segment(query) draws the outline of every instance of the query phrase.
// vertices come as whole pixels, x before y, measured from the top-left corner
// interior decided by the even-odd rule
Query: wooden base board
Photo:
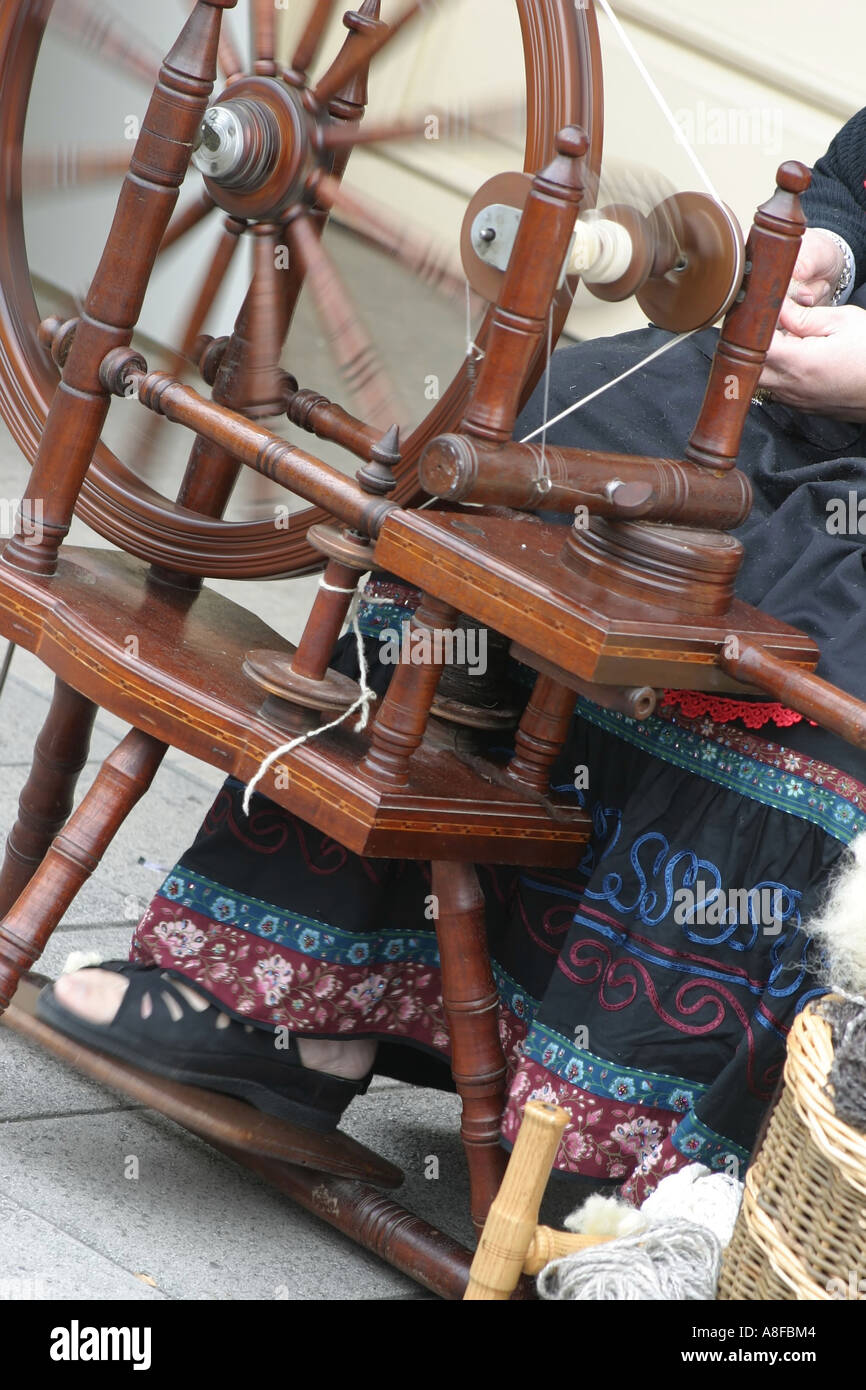
[[[118,552],[64,547],[56,576],[39,580],[0,562],[0,633],[39,656],[56,675],[95,703],[150,734],[246,782],[254,775],[263,759],[288,741],[286,730],[262,713],[263,691],[242,672],[245,656],[251,648],[290,653],[295,649],[252,614],[210,589],[194,594],[152,582],[142,561]],[[411,760],[408,786],[394,790],[376,784],[360,767],[369,746],[369,732],[355,733],[352,722],[302,745],[271,767],[258,789],[355,853],[378,858],[442,859],[539,867],[571,867],[579,861],[591,829],[588,817],[579,810],[565,820],[516,786],[497,786],[450,751],[423,746]]]
[[[677,618],[630,599],[606,591],[570,572],[560,561],[565,527],[526,516],[503,517],[479,511],[468,513],[426,510],[391,512],[375,545],[376,563],[498,631],[560,670],[597,684],[754,693],[721,670],[718,659],[730,634],[758,647],[809,672],[818,664],[819,648],[805,634],[735,599],[722,617]]]

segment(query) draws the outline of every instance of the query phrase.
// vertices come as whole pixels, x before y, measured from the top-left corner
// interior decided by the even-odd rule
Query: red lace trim
[[[758,729],[771,722],[780,727],[789,727],[802,721],[804,716],[778,703],[749,702],[694,691],[664,690],[663,705],[679,705],[682,712],[686,717],[695,718],[707,715],[716,723],[723,724],[739,719],[750,729]]]

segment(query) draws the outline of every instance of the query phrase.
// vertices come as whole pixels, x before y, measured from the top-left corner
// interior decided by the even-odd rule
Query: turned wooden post
[[[53,839],[65,824],[71,811],[78,777],[87,759],[97,706],[58,678],[55,683],[53,700],[47,717],[36,742],[31,770],[20,796],[18,817],[6,841],[4,862],[0,880],[0,919],[7,913],[42,861]]]
[[[498,993],[488,957],[484,903],[475,868],[467,863],[432,861],[432,888],[436,904],[436,927],[441,963],[443,1003],[450,1032],[453,1077],[462,1102],[461,1136],[469,1167],[472,1221],[480,1233],[508,1161],[499,1141],[501,1119],[505,1101],[505,1064],[498,1032]]]
[[[110,396],[98,377],[100,364],[110,350],[128,345],[140,313],[150,275],[188,167],[192,144],[215,82],[222,9],[234,7],[238,0],[199,0],[178,39],[163,63],[119,198],[114,221],[50,409],[13,537],[5,548],[3,560],[29,572],[49,576],[56,571],[59,546],[68,532],[77,498],[105,422]],[[38,546],[23,534],[22,521],[28,503],[38,499],[43,507],[43,535]]]
[[[383,780],[392,785],[407,786],[409,763],[412,755],[421,743],[444,664],[443,644],[435,641],[437,630],[456,627],[459,614],[453,607],[425,595],[421,603],[409,620],[409,650],[403,653],[407,659],[397,667],[371,732],[371,746],[361,765],[362,770],[375,779]],[[412,640],[419,633],[426,634],[425,641],[429,642],[429,660],[418,664],[409,664]]]
[[[52,844],[42,862],[0,924],[0,1013],[9,1005],[21,976],[39,958],[50,936],[88,877],[92,874],[127,815],[149,787],[168,746],[141,730],[132,729],[103,764],[89,791]]]
[[[475,391],[460,431],[501,443],[511,439],[522,392],[532,364],[547,335],[551,306],[557,291],[584,190],[581,179],[581,161],[588,148],[588,137],[579,127],[567,127],[557,135],[555,159],[536,175],[522,217],[491,325]]]
[[[781,164],[777,173],[778,186],[773,197],[757,210],[746,248],[746,273],[743,289],[724,320],[700,414],[685,451],[686,458],[713,469],[730,469],[735,466],[745,422],[797,259],[806,222],[798,197],[808,188],[812,177],[805,165],[792,161]]]
[[[510,777],[545,795],[549,793],[550,770],[562,750],[570,728],[576,702],[573,690],[548,676],[543,674],[537,677],[534,688],[515,735],[515,752],[507,768]]]

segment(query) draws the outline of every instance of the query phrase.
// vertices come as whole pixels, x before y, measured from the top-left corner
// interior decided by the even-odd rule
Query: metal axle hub
[[[204,115],[191,161],[202,175],[216,204],[233,217],[249,220],[271,220],[298,199],[314,163],[315,127],[296,93],[280,81],[269,77],[253,76],[234,81],[230,87]]]

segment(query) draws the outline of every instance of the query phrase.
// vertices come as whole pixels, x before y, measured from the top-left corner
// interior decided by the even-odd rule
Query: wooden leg
[[[50,710],[36,743],[31,771],[20,796],[18,818],[6,841],[5,857],[0,880],[0,919],[6,915],[41,863],[52,841],[65,824],[71,811],[77,781],[88,755],[97,706],[57,678]]]
[[[439,906],[436,924],[441,959],[443,1000],[451,1037],[453,1077],[463,1104],[461,1134],[469,1168],[472,1220],[480,1233],[505,1171],[506,1156],[499,1142],[501,1117],[505,1101],[505,1064],[498,1032],[498,996],[487,949],[484,902],[474,865],[434,860],[432,867],[432,889]]]
[[[422,602],[409,619],[410,643],[418,635],[429,644],[428,659],[418,664],[401,664],[397,666],[371,731],[371,743],[360,767],[377,785],[408,786],[410,760],[422,741],[427,724],[431,705],[445,664],[442,645],[437,653],[436,635],[438,631],[456,626],[459,615],[455,609],[425,594]]]
[[[508,772],[511,777],[545,795],[550,792],[550,772],[563,747],[571,727],[576,697],[571,689],[544,675],[539,675],[515,736],[515,752],[508,766]]]
[[[90,790],[51,845],[42,862],[0,925],[0,1013],[9,1005],[22,973],[30,968],[44,950],[45,944],[87,878],[91,875],[129,812],[148,788],[168,747],[148,734],[133,728],[104,762]]]

